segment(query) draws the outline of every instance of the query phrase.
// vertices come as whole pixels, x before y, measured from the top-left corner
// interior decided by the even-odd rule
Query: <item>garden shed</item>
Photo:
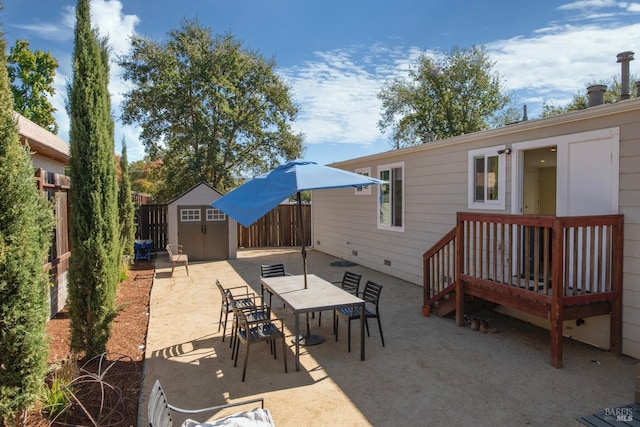
[[[205,182],[201,182],[168,203],[167,217],[168,229],[168,243],[182,245],[184,253],[188,255],[190,260],[199,261],[229,259],[236,258],[237,250],[237,223],[222,212],[212,207],[210,203],[223,196],[220,192]]]

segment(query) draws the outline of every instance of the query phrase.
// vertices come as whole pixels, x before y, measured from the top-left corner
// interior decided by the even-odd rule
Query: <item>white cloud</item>
[[[576,10],[591,9],[596,8],[611,7],[616,6],[619,2],[612,0],[579,0],[571,3],[565,4],[558,7],[559,10]]]

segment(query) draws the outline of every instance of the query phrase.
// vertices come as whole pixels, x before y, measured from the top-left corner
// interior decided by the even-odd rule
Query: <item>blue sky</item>
[[[114,54],[127,53],[129,37],[133,33],[158,40],[165,39],[168,32],[179,27],[181,18],[196,19],[216,34],[231,33],[248,48],[276,61],[277,71],[292,89],[294,102],[301,108],[293,129],[305,134],[305,152],[303,158],[324,164],[386,151],[391,148],[389,135],[380,133],[377,124],[380,114],[380,104],[376,95],[387,80],[405,75],[419,53],[436,54],[449,51],[455,46],[465,48],[481,44],[485,45],[516,104],[527,105],[530,118],[538,118],[542,101],[563,105],[576,93],[585,91],[586,83],[619,75],[621,69],[615,58],[619,52],[640,50],[640,3],[609,0],[548,1],[470,0],[425,1],[411,0],[326,0],[319,2],[284,0],[91,0],[92,21],[103,35],[108,35]],[[59,62],[53,101],[62,139],[68,140],[69,120],[65,113],[66,83],[70,82],[75,0],[4,0],[0,18],[8,45],[12,46],[16,39],[28,39],[32,50],[50,51]],[[127,143],[129,160],[140,160],[145,154],[138,137],[139,129],[123,125],[117,120],[126,85],[117,66],[113,65],[110,86],[116,126],[116,152],[120,154],[120,142],[124,136]],[[637,66],[631,62],[631,73],[638,75]]]

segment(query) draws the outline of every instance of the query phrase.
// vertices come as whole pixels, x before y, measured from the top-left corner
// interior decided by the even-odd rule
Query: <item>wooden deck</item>
[[[464,323],[464,306],[466,297],[475,297],[513,308],[549,320],[551,324],[551,365],[557,368],[562,367],[562,321],[608,314],[611,316],[610,345],[611,352],[621,353],[623,228],[623,216],[617,215],[578,217],[559,217],[457,213],[457,226],[424,254],[424,297],[423,310],[426,314],[432,304],[455,291],[456,322],[461,327]]]

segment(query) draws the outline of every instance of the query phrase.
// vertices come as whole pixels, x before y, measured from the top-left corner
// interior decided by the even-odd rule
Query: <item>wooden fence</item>
[[[67,296],[67,274],[71,252],[71,247],[69,235],[70,211],[70,201],[68,195],[70,188],[70,178],[64,175],[47,172],[40,168],[35,171],[35,179],[38,189],[43,192],[54,205],[56,222],[52,242],[47,261],[44,268],[49,274],[52,285],[50,289],[50,318],[58,313],[64,306]]]
[[[156,252],[165,250],[166,244],[168,243],[167,232],[168,227],[167,220],[167,212],[168,208],[166,204],[148,204],[139,206],[136,213],[137,224],[136,239],[149,239],[153,241],[153,246],[152,251]]]
[[[298,213],[296,205],[280,205],[249,227],[237,226],[238,248],[275,247],[300,246],[301,242],[297,231]],[[162,204],[140,205],[137,212],[137,224],[136,239],[149,239],[153,241],[153,252],[163,251],[167,243],[168,226],[167,221],[167,204]],[[304,242],[307,247],[311,245],[311,205],[302,205],[302,212],[305,238]]]
[[[298,205],[279,205],[249,227],[245,227],[238,224],[238,247],[243,248],[270,247],[276,247],[299,246],[302,244],[297,230],[298,222]],[[309,247],[311,243],[311,205],[302,205],[302,218],[305,236],[304,244]]]

